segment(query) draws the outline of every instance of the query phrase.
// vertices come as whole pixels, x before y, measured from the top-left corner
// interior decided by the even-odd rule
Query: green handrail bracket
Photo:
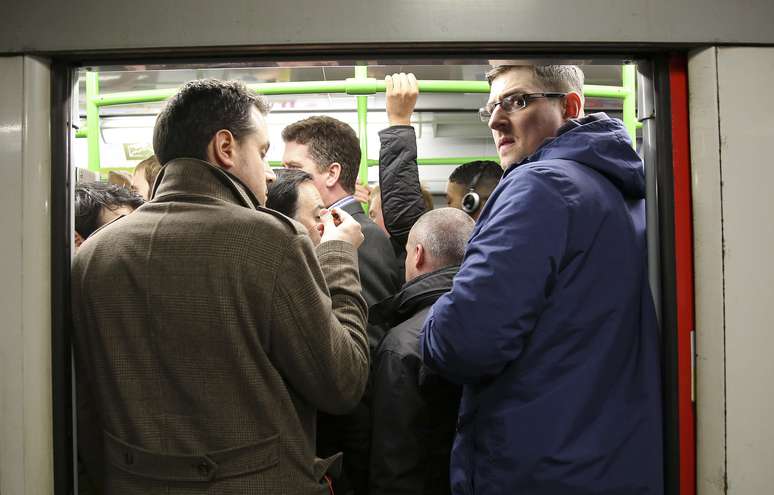
[[[362,183],[368,183],[368,166],[375,166],[379,161],[368,159],[367,126],[367,95],[386,92],[385,81],[367,77],[367,66],[355,66],[355,77],[340,81],[284,82],[248,84],[248,88],[258,93],[267,95],[316,94],[339,93],[357,96],[358,134],[361,150],[361,160],[358,179]],[[91,71],[86,73],[86,126],[76,132],[76,137],[86,137],[88,142],[88,166],[90,170],[100,172],[99,140],[100,136],[99,107],[164,101],[175,94],[179,88],[99,94],[98,73]],[[622,86],[584,85],[584,97],[619,99],[623,102],[622,120],[636,148],[636,129],[642,126],[636,119],[636,66],[632,64],[622,65]],[[489,93],[489,83],[484,81],[420,80],[418,84],[420,93]],[[489,159],[498,161],[497,157],[471,158],[450,157],[444,158],[418,159],[418,165],[452,165],[480,159]]]

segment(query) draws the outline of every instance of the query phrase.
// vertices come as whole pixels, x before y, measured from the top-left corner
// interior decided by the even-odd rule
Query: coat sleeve
[[[452,381],[462,384],[474,384],[499,374],[507,364],[518,358],[548,299],[565,250],[569,215],[565,200],[550,181],[539,172],[529,169],[521,173],[517,170],[489,202],[469,243],[463,263],[450,292],[441,297],[433,306],[423,327],[420,343],[423,360],[427,365]]]
[[[426,449],[419,434],[420,415],[424,404],[418,386],[417,376],[420,363],[416,356],[413,363],[410,356],[404,357],[389,351],[381,352],[374,371],[373,382],[372,425],[372,441],[370,471],[370,495],[415,494],[420,495],[424,493],[424,475],[422,457]]]
[[[276,367],[295,390],[318,409],[333,414],[345,413],[357,404],[364,392],[368,377],[369,357],[365,329],[367,318],[367,307],[361,295],[355,247],[342,241],[323,242],[315,251],[307,235],[299,235],[293,238],[280,264],[271,314],[271,355]]]
[[[415,132],[412,126],[397,125],[383,130],[379,133],[381,143],[379,161],[379,181],[381,193],[382,209],[385,225],[393,240],[398,246],[405,247],[409,233],[414,224],[426,210],[425,204],[421,194],[419,175],[417,165],[417,152]]]

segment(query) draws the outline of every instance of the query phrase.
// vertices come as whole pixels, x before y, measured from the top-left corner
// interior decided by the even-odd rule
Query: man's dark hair
[[[122,186],[100,182],[88,182],[75,185],[75,230],[85,239],[100,227],[99,223],[100,213],[103,207],[112,210],[124,206],[136,209],[144,203],[143,198],[136,193]]]
[[[308,146],[309,152],[316,164],[319,172],[324,172],[330,164],[335,162],[341,164],[341,171],[339,182],[344,190],[351,194],[355,192],[355,186],[358,175],[361,156],[360,143],[353,129],[347,124],[334,118],[326,116],[313,116],[287,126],[282,133],[282,137],[285,142],[294,142]]]
[[[462,185],[467,189],[471,187],[477,175],[479,176],[475,189],[481,195],[487,197],[499,182],[503,174],[503,170],[497,162],[486,160],[479,160],[462,164],[453,170],[449,177],[449,181]]]
[[[154,129],[153,144],[155,154],[161,166],[176,158],[194,158],[207,160],[206,148],[215,134],[222,129],[229,130],[238,140],[255,130],[251,118],[251,110],[254,106],[263,116],[268,113],[270,106],[267,99],[248,90],[243,83],[235,81],[222,81],[214,79],[189,81],[168,102],[157,118]]]
[[[308,181],[310,182],[314,179],[310,174],[304,171],[295,169],[283,169],[275,171],[276,179],[273,183],[269,184],[266,204],[268,208],[278,211],[291,218],[295,217],[298,205],[298,189],[301,184]]]

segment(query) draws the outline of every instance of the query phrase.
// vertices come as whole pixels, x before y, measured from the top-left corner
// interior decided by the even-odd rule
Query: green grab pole
[[[622,78],[623,88],[626,92],[623,102],[623,121],[632,142],[633,147],[636,149],[636,130],[637,126],[636,105],[636,68],[634,64],[623,65],[622,72]]]
[[[368,154],[367,131],[367,95],[356,95],[357,105],[358,129],[358,134],[360,145],[361,157],[359,167],[359,182],[363,185],[367,185],[368,181]],[[363,79],[367,80],[367,66],[355,66],[355,79]],[[368,205],[364,202],[362,206],[365,213],[368,214]]]
[[[429,158],[419,158],[416,163],[421,166],[461,165],[468,162],[486,160],[493,161],[499,164],[499,157],[495,156],[485,156],[481,157],[451,157]],[[273,160],[269,162],[270,167],[281,168],[284,166],[281,160]],[[372,159],[368,159],[367,163],[369,167],[378,166],[380,160]]]
[[[96,172],[100,172],[100,133],[99,108],[96,103],[99,92],[99,75],[96,71],[86,72],[86,132],[88,151],[88,169]]]
[[[489,83],[485,81],[432,80],[422,80],[417,82],[420,93],[489,93]],[[352,95],[365,95],[378,93],[382,93],[386,91],[386,83],[382,80],[377,80],[372,78],[366,79],[355,79],[347,79],[346,93]]]
[[[483,157],[451,157],[429,158],[421,158],[417,159],[417,164],[421,166],[457,165],[462,165],[462,164],[474,161],[493,161],[499,164],[499,157],[495,156],[485,156]],[[368,160],[368,167],[378,166],[379,162],[378,160]]]
[[[172,88],[170,89],[165,89],[123,92],[99,95],[95,97],[95,105],[99,107],[152,102],[164,101],[176,94],[179,88]]]
[[[627,94],[627,90],[622,87],[609,86],[591,85],[584,85],[583,92],[585,97],[607,98],[614,99],[624,99]]]
[[[246,87],[257,93],[268,95],[314,94],[339,93],[359,96],[385,92],[386,88],[384,81],[368,78],[361,79],[351,78],[344,81],[288,82],[251,84]],[[98,107],[163,101],[176,94],[179,88],[168,88],[164,89],[126,92],[97,95],[94,102]],[[429,93],[489,93],[489,84],[484,81],[423,80],[418,82],[420,92]],[[584,96],[608,98],[624,99],[628,91],[627,88],[610,86],[586,85],[584,89]]]
[[[305,94],[334,93],[346,93],[348,88],[348,81],[317,81],[315,82],[289,82],[248,84],[247,88],[255,92],[266,95]],[[124,92],[100,95],[97,100],[97,106],[107,106],[164,101],[178,92],[179,88],[168,88],[165,89]]]

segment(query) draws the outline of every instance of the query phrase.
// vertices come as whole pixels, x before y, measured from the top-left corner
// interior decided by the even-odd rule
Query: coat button
[[[199,474],[203,477],[209,477],[210,472],[211,468],[210,465],[203,461],[197,466],[197,467]]]

